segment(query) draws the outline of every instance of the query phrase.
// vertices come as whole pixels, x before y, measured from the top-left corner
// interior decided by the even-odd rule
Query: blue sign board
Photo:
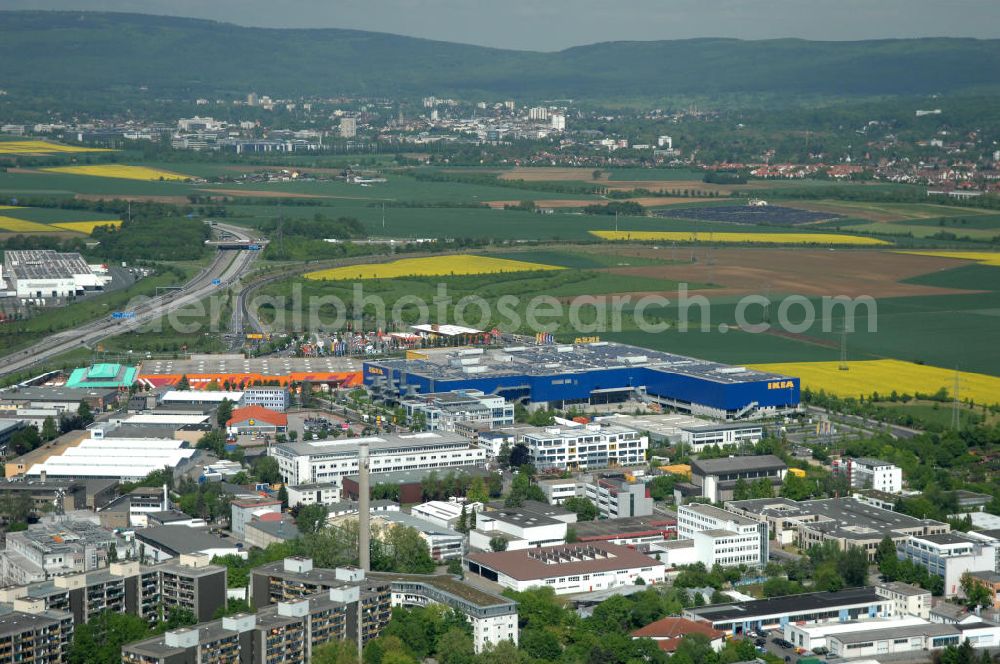
[[[250,244],[252,245],[248,245],[248,250],[253,251],[258,251],[261,249],[261,245],[257,244]]]
[[[118,311],[112,313],[112,318],[117,320],[124,319],[133,319],[136,315],[134,311]]]
[[[211,284],[217,286],[221,285],[221,280],[219,279],[213,279],[211,283],[213,283]]]

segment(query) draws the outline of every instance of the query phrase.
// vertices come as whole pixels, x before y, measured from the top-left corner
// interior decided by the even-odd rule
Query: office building
[[[897,544],[897,554],[901,560],[907,560],[924,567],[932,574],[941,577],[944,581],[944,596],[949,597],[958,594],[961,590],[960,584],[962,575],[969,572],[997,572],[1000,559],[1000,539],[974,532],[948,532],[939,534],[912,536]]]
[[[517,346],[491,350],[472,348],[417,351],[408,359],[371,360],[364,362],[364,383],[377,397],[392,402],[415,395],[462,389],[474,389],[513,401],[522,400],[536,406],[561,408],[576,404],[608,404],[639,398],[686,412],[731,420],[771,415],[796,408],[799,400],[799,380],[795,378],[616,343],[599,342],[586,344]]]
[[[258,498],[235,500],[231,502],[231,515],[230,528],[235,536],[242,538],[245,536],[245,526],[256,517],[266,514],[280,514],[282,510],[282,501],[275,499],[256,497]]]
[[[419,421],[427,430],[455,432],[457,423],[476,424],[485,426],[492,429],[514,425],[514,405],[501,396],[489,396],[478,390],[458,390],[450,392],[425,394],[401,399],[399,404],[404,410],[409,421]]]
[[[577,495],[588,499],[597,507],[600,519],[614,519],[631,517],[648,516],[653,513],[654,502],[645,483],[628,474],[605,474],[577,484]]]
[[[288,497],[289,508],[301,505],[324,505],[328,506],[341,501],[341,487],[335,483],[312,483],[285,487]]]
[[[894,606],[890,615],[901,616],[915,616],[925,620],[929,619],[932,602],[932,593],[918,586],[900,582],[883,582],[875,585],[875,593],[894,602]]]
[[[474,502],[468,503],[462,500],[453,499],[448,501],[430,501],[411,507],[410,511],[412,515],[434,524],[439,527],[453,529],[457,526],[463,512],[466,514],[467,519],[473,511],[481,513],[485,510],[482,503]]]
[[[888,494],[899,494],[903,491],[902,470],[898,467],[888,462],[871,458],[844,458],[846,459],[835,460],[832,465],[834,472],[846,475],[851,486],[858,489],[870,489]]]
[[[629,466],[645,464],[648,439],[637,431],[616,425],[591,424],[581,427],[527,427],[514,430],[517,442],[525,445],[529,451],[531,463],[540,470],[582,470],[606,468],[610,466]]]
[[[665,581],[666,568],[662,563],[628,548],[604,542],[591,542],[498,552],[469,554],[464,561],[469,573],[477,574],[506,588],[519,591],[535,587],[552,587],[557,595],[585,592],[634,584],[640,578],[646,585]]]
[[[370,463],[372,473],[465,466],[480,467],[485,464],[485,452],[465,438],[452,434],[436,432],[410,434],[392,434],[364,439],[369,445]],[[342,477],[358,474],[358,446],[362,439],[355,439],[276,444],[269,447],[268,454],[276,458],[284,481],[291,485],[318,483],[339,483]]]
[[[498,537],[506,540],[506,550],[512,551],[553,545],[565,543],[568,524],[576,522],[576,514],[560,508],[553,508],[544,504],[527,501],[519,507],[506,507],[492,503],[486,511],[477,512],[475,528],[469,532],[469,545],[471,549],[481,551],[491,551],[491,540]]]
[[[787,465],[775,455],[762,455],[760,456],[745,456],[714,459],[699,459],[691,462],[691,484],[700,489],[700,496],[709,499],[713,504],[732,500],[737,484],[742,483],[748,485],[761,480],[768,482],[774,490],[781,486],[787,471]]]
[[[557,478],[555,479],[541,479],[536,481],[537,486],[541,489],[546,498],[546,502],[552,505],[562,505],[567,498],[577,497],[577,480],[572,478]]]
[[[245,388],[243,392],[243,406],[259,406],[273,411],[284,412],[288,407],[290,403],[290,399],[289,390],[285,387],[275,387],[251,386]]]
[[[690,504],[677,507],[677,531],[679,540],[691,540],[695,553],[695,559],[710,569],[716,564],[726,567],[745,565],[760,568],[767,564],[769,548],[768,528],[765,524],[713,506],[700,504]]]
[[[764,438],[765,430],[762,424],[747,421],[739,422],[728,422],[695,417],[680,413],[631,415],[619,414],[595,417],[596,422],[616,424],[643,432],[648,435],[651,445],[656,447],[677,446],[687,453],[698,454],[708,447],[715,446],[721,448],[740,448],[754,445]]]
[[[923,536],[949,532],[949,524],[929,519],[922,519],[872,506],[852,497],[837,498],[803,501],[795,501],[785,498],[770,498],[728,502],[725,507],[734,513],[768,523],[771,539],[782,545],[796,543],[804,550],[816,543],[833,542],[842,550],[858,546],[867,552],[870,560],[874,561],[879,543],[887,536],[898,545],[910,536]]]
[[[87,521],[67,520],[54,523],[41,523],[30,526],[26,531],[6,533],[6,548],[0,555],[0,579],[3,585],[22,585],[55,577],[100,569],[108,565],[109,551],[113,546],[121,548],[122,542],[114,533]]]

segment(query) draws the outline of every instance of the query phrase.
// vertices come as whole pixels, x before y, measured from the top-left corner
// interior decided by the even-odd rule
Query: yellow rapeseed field
[[[465,275],[565,269],[561,267],[529,262],[472,255],[445,256],[403,259],[385,263],[348,266],[306,273],[305,278],[316,280],[354,280],[377,279],[419,276],[438,276]]]
[[[829,244],[870,246],[891,244],[887,241],[866,237],[828,233],[778,233],[762,232],[758,233],[742,232],[704,232],[682,231],[615,231],[593,230],[590,233],[603,239],[611,240],[702,242],[753,243],[780,244]]]
[[[1000,252],[982,252],[960,251],[899,251],[898,253],[926,256],[949,258],[972,261],[987,265],[1000,267]]]
[[[49,225],[39,223],[5,216],[0,216],[0,232],[28,233],[49,232],[55,232],[57,229]]]
[[[894,390],[901,394],[933,394],[943,387],[953,396],[955,379],[955,371],[897,360],[881,360],[857,361],[848,362],[848,371],[840,370],[840,362],[796,362],[753,365],[757,369],[799,377],[803,386],[816,391],[822,389],[829,393],[842,397],[868,395],[877,392],[881,395],[888,395]],[[959,372],[959,399],[971,399],[977,403],[1000,403],[1000,377],[970,372]]]
[[[17,155],[68,153],[95,152],[108,152],[113,151],[108,149],[77,146],[62,145],[40,140],[25,140],[21,141],[0,141],[0,154]]]
[[[116,228],[120,227],[122,223],[120,220],[100,220],[96,221],[82,221],[55,223],[51,225],[62,229],[91,235],[95,228],[101,226],[112,226]]]
[[[166,180],[175,181],[183,181],[189,179],[189,176],[168,171],[142,166],[115,164],[100,164],[98,165],[84,165],[46,168],[41,170],[49,172],[123,179],[150,181]]]

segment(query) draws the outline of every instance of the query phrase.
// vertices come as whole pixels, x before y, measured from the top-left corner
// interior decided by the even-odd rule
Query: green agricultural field
[[[689,169],[672,169],[664,168],[642,169],[615,168],[608,170],[602,170],[602,173],[609,174],[608,180],[613,182],[618,181],[667,181],[671,180],[682,181],[702,180],[705,172]]]
[[[0,216],[8,217],[47,224],[80,221],[97,221],[116,220],[120,217],[115,213],[109,212],[93,212],[89,211],[57,208],[16,208],[12,209],[0,209]]]
[[[109,199],[125,196],[186,196],[194,192],[192,185],[182,182],[132,180],[60,173],[33,172],[29,173],[0,172],[0,200],[8,200],[12,196],[46,196],[71,197],[75,194],[99,195]]]
[[[905,280],[904,283],[932,286],[943,288],[961,289],[973,291],[980,290],[1000,291],[1000,267],[980,264],[972,264],[918,276]]]
[[[942,228],[935,226],[914,224],[909,222],[878,222],[851,226],[849,230],[856,232],[886,235],[909,235],[915,238],[928,239],[942,232],[950,233],[960,238],[969,238],[974,240],[989,241],[998,235],[1000,231],[964,227],[958,228]]]
[[[950,428],[952,421],[952,405],[948,403],[928,402],[911,402],[907,403],[891,402],[876,402],[875,405],[895,412],[901,415],[912,417],[914,425],[922,427],[932,427],[940,430]],[[984,418],[982,411],[962,404],[959,410],[960,426],[964,429],[981,423]]]
[[[1000,215],[994,214],[969,214],[957,213],[952,216],[946,216],[938,218],[918,219],[910,221],[907,225],[926,226],[933,226],[940,230],[962,234],[958,232],[967,229],[980,229],[993,230],[1000,233]]]
[[[664,261],[648,258],[628,255],[628,251],[615,247],[607,250],[591,251],[552,249],[537,249],[522,251],[511,251],[489,252],[490,256],[545,264],[577,269],[588,269],[632,266],[659,265]]]

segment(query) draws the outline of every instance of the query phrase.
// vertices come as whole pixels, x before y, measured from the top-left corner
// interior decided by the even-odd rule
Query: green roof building
[[[135,382],[138,372],[137,368],[115,363],[99,363],[87,367],[74,369],[65,386],[72,388],[128,388]]]

